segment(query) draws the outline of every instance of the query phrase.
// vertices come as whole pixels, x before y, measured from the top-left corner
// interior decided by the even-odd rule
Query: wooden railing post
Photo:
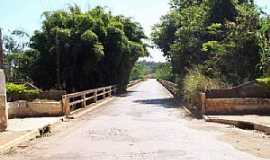
[[[97,96],[98,90],[95,90],[94,95],[94,102],[96,103],[98,100],[98,94]]]
[[[108,94],[110,98],[112,95],[112,87],[110,85],[109,89],[109,93]]]
[[[85,108],[86,106],[86,96],[85,92],[82,96],[83,101],[82,104],[82,108]]]
[[[66,116],[69,116],[70,114],[70,107],[69,102],[70,102],[68,97],[65,95],[62,97],[63,109],[63,111]]]
[[[116,94],[117,90],[116,86],[112,86],[112,94]]]
[[[104,87],[103,92],[103,99],[107,98],[106,97],[106,89]]]

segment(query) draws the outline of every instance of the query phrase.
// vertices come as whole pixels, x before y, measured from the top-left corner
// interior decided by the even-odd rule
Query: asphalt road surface
[[[57,128],[58,131],[49,136],[32,141],[20,146],[6,154],[1,156],[0,159],[17,160],[259,160],[263,158],[256,157],[256,153],[249,152],[248,148],[237,149],[234,145],[228,142],[230,138],[226,141],[219,136],[225,134],[223,132],[238,133],[243,131],[221,125],[203,126],[205,122],[198,120],[192,120],[186,117],[184,110],[176,106],[167,90],[162,87],[156,80],[147,80],[130,89],[129,94],[117,97],[111,102],[105,105],[93,112],[87,114],[82,117]],[[222,127],[227,129],[221,130]]]

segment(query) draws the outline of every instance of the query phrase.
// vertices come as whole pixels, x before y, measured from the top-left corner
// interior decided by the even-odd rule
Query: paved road
[[[94,112],[88,114],[75,122],[70,128],[71,123],[67,124],[68,127],[64,127],[61,132],[53,135],[30,143],[30,147],[25,146],[21,146],[22,149],[12,152],[2,157],[3,159],[16,160],[112,160],[258,160],[261,159],[248,153],[237,150],[229,144],[217,138],[218,132],[213,129],[200,129],[190,127],[190,120],[186,118],[184,111],[180,108],[176,108],[169,93],[155,80],[148,80],[132,88],[129,94],[124,96],[118,97],[109,104]]]

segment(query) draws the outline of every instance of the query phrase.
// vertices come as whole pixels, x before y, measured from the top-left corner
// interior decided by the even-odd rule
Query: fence
[[[115,86],[111,86],[94,89],[84,91],[76,93],[69,94],[62,96],[63,110],[66,116],[67,115],[68,115],[73,111],[79,108],[83,108],[87,107],[93,103],[95,103],[99,100],[104,99],[107,97],[109,97],[116,93],[117,89],[118,88],[114,85]]]

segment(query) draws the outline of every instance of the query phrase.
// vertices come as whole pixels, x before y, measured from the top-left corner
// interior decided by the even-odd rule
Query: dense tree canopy
[[[128,18],[121,15],[115,16],[105,10],[101,7],[97,7],[83,13],[78,6],[70,6],[68,10],[62,10],[44,13],[44,19],[41,31],[36,31],[31,39],[30,45],[32,49],[38,52],[38,56],[34,60],[31,71],[31,77],[38,86],[46,89],[51,88],[65,89],[69,91],[83,90],[94,87],[106,85],[117,84],[123,89],[128,82],[129,75],[135,63],[139,57],[147,55],[146,45],[143,41],[146,37],[141,26],[137,22],[133,22],[131,18]]]
[[[255,5],[253,0],[176,0],[171,0],[171,10],[161,18],[161,22],[153,27],[152,39],[157,46],[162,50],[172,65],[175,78],[183,79],[190,69],[194,68],[198,69],[205,75],[211,78],[217,78],[222,81],[234,85],[239,84],[249,80],[254,80],[255,78],[265,74],[269,64],[269,37],[269,21]]]

